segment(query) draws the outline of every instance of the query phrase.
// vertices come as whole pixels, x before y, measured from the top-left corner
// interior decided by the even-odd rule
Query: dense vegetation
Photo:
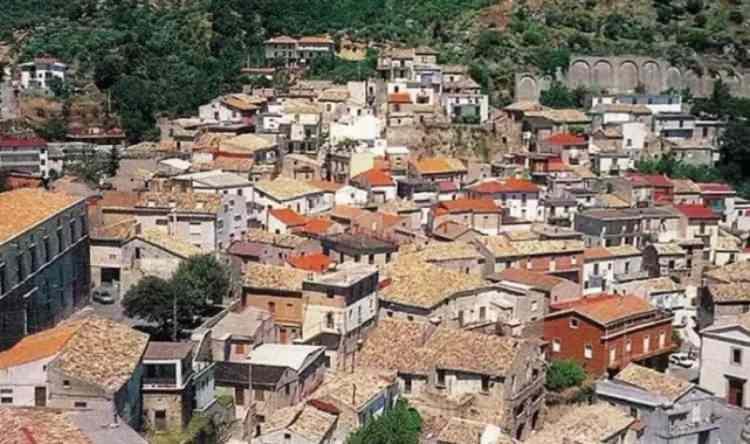
[[[576,361],[570,360],[558,360],[552,362],[546,372],[546,380],[545,385],[548,390],[559,391],[572,387],[580,385],[586,378],[586,374],[582,367]]]
[[[109,90],[131,141],[154,135],[154,119],[157,114],[179,115],[194,112],[198,105],[225,91],[236,90],[240,85],[239,67],[262,62],[262,40],[279,33],[295,35],[329,33],[337,38],[346,34],[360,39],[430,45],[441,51],[441,61],[469,64],[473,75],[498,106],[511,99],[514,73],[528,69],[549,74],[565,68],[572,54],[648,54],[699,70],[750,67],[750,31],[744,27],[750,4],[745,0],[711,2],[704,0],[530,0],[510,2],[502,0],[431,0],[412,2],[397,0],[116,0],[6,0],[0,20],[0,40],[17,41],[23,57],[46,53],[74,63],[80,78],[92,78],[100,88]],[[363,63],[340,63],[317,66],[311,76],[348,80],[370,74],[373,58]],[[571,101],[558,89],[554,101]]]
[[[414,409],[409,407],[407,401],[400,399],[393,408],[376,418],[368,421],[365,426],[357,430],[347,438],[346,444],[417,444],[420,436],[422,421],[418,412]]]

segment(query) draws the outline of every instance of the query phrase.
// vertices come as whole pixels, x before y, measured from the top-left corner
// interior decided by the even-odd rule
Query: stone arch
[[[521,101],[527,101],[536,100],[539,95],[536,79],[529,75],[521,77],[518,83],[517,94],[516,100]]]
[[[704,97],[703,91],[702,78],[691,69],[687,69],[683,76],[684,83],[684,87],[690,90],[691,94],[696,97]]]
[[[610,62],[606,60],[600,60],[595,63],[593,70],[593,85],[603,89],[612,89],[614,86],[614,71]]]
[[[572,62],[568,71],[569,85],[572,88],[576,88],[580,86],[589,87],[591,84],[591,70],[590,65],[585,61],[581,60],[577,60]]]
[[[641,68],[641,81],[644,85],[647,93],[652,94],[657,94],[661,92],[662,88],[662,70],[659,64],[654,61],[646,61]]]
[[[678,91],[684,89],[684,77],[678,68],[674,67],[667,68],[666,77],[666,89],[673,89]]]
[[[617,89],[620,91],[634,91],[637,89],[639,82],[639,77],[638,66],[632,61],[624,61],[619,67],[617,71]]]

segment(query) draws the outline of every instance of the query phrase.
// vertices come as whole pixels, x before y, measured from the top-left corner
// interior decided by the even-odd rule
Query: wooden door
[[[35,397],[35,406],[39,407],[43,407],[46,406],[46,400],[47,396],[46,391],[46,387],[42,386],[40,387],[35,387],[34,393]]]
[[[744,389],[745,381],[737,378],[727,377],[728,383],[728,387],[727,402],[732,405],[740,407],[743,407],[744,401],[743,397],[744,393]]]

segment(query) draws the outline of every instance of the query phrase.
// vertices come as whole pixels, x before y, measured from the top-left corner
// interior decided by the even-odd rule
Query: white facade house
[[[304,182],[284,177],[279,177],[273,180],[263,180],[255,183],[252,200],[254,204],[260,208],[259,216],[261,225],[268,226],[269,209],[289,208],[302,216],[315,215],[331,209],[330,202],[324,195],[324,191]]]
[[[69,66],[55,59],[49,58],[39,58],[32,61],[18,65],[21,72],[20,79],[20,84],[23,89],[37,89],[48,90],[50,85],[51,80],[56,78],[61,81],[65,81],[66,73]]]
[[[368,191],[349,185],[345,185],[336,191],[334,198],[335,205],[360,206],[366,205],[368,197]]]
[[[452,120],[459,116],[476,115],[479,119],[478,123],[483,123],[487,121],[489,117],[489,103],[488,96],[483,94],[461,93],[443,93],[441,100],[441,104],[445,110],[447,115],[452,117]],[[464,109],[472,109],[471,113],[467,114]]]
[[[367,143],[368,145],[373,144],[375,140],[379,138],[382,131],[382,122],[376,117],[369,114],[358,116],[348,116],[330,124],[329,128],[330,140],[331,144],[335,146],[345,140],[350,140]]]
[[[731,320],[709,327],[701,331],[701,339],[700,386],[727,400],[729,404],[744,408],[750,408],[750,392],[747,381],[750,370],[750,317],[746,314]]]

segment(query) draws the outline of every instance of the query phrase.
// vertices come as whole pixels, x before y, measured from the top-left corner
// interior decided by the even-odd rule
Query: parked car
[[[691,357],[690,357],[688,353],[682,352],[678,352],[680,353],[675,353],[670,356],[669,361],[671,364],[686,368],[691,368],[695,364],[695,360]]]
[[[93,300],[102,304],[113,304],[115,301],[117,292],[115,288],[111,286],[106,285],[102,285],[93,290],[92,297]]]

